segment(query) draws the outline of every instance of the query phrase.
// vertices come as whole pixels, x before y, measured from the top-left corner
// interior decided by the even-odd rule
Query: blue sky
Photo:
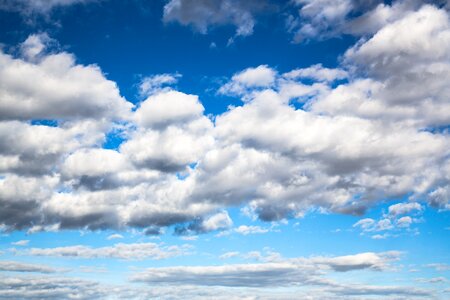
[[[450,141],[448,128],[450,124],[450,5],[449,1],[400,0],[392,1],[320,0],[266,1],[214,0],[127,0],[0,0],[0,299],[441,299],[450,296]]]

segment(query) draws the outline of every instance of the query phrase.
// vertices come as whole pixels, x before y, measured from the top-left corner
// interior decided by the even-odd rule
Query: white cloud
[[[232,76],[231,80],[226,84],[219,89],[219,93],[223,94],[238,95],[245,95],[250,89],[255,88],[266,88],[271,86],[275,83],[276,75],[276,71],[270,68],[266,65],[261,65],[254,68],[248,68]]]
[[[176,83],[181,76],[182,75],[177,73],[175,74],[169,74],[165,73],[163,74],[159,74],[143,78],[140,83],[139,88],[140,94],[144,96],[149,96],[156,93],[164,91],[169,89],[166,85],[172,85]]]
[[[40,48],[47,42],[42,38],[32,37],[23,47],[23,57],[1,54],[0,80],[1,109],[0,136],[3,143],[0,147],[0,205],[0,220],[6,229],[123,229],[136,226],[147,232],[160,233],[162,227],[178,224],[180,230],[198,230],[205,221],[209,228],[218,228],[219,220],[208,220],[209,216],[233,206],[244,206],[261,220],[270,221],[302,216],[312,208],[327,212],[361,215],[370,207],[385,199],[399,199],[408,195],[410,203],[426,198],[432,206],[444,209],[448,206],[448,185],[450,181],[449,138],[437,125],[448,124],[447,104],[449,59],[447,45],[450,28],[447,13],[432,6],[424,6],[386,25],[371,37],[360,41],[345,54],[343,64],[335,69],[327,69],[317,65],[280,74],[266,65],[237,72],[228,84],[239,88],[230,91],[242,98],[242,104],[210,119],[204,115],[204,108],[197,96],[166,89],[150,96],[132,113],[131,104],[121,97],[115,83],[106,79],[99,67],[76,64],[73,56],[67,53],[48,54]],[[397,219],[404,216],[394,212],[365,225],[364,231],[399,230]],[[115,121],[121,122],[124,142],[115,150],[101,149],[107,131],[118,126]],[[345,77],[348,82],[335,86],[330,81]],[[45,119],[51,126],[30,122]],[[401,36],[401,43],[396,41],[389,47],[394,36]],[[340,18],[338,12],[329,18]],[[433,84],[424,83],[429,77]]]
[[[208,232],[210,231],[221,230],[226,229],[232,226],[233,223],[231,219],[226,211],[222,211],[207,218],[203,221],[201,225],[202,229]]]
[[[348,73],[344,70],[340,69],[332,69],[323,67],[320,63],[307,68],[296,69],[289,72],[283,74],[283,77],[290,79],[307,78],[313,79],[319,81],[323,81],[332,82],[332,81],[345,79],[348,77]]]
[[[19,11],[26,14],[37,13],[44,14],[42,13],[47,13],[54,8],[59,7],[63,7],[77,4],[81,4],[96,1],[94,0],[5,0],[0,3],[0,9]]]
[[[219,256],[220,259],[227,259],[237,257],[240,255],[240,252],[236,251],[229,251],[231,252],[227,252]]]
[[[156,128],[165,127],[174,124],[190,121],[201,117],[204,110],[204,108],[198,99],[198,96],[190,95],[175,91],[167,91],[165,92],[151,96],[143,102],[135,113],[136,122],[143,127]]]
[[[76,64],[74,56],[65,52],[43,55],[35,62],[28,61],[21,58],[16,58],[4,53],[0,53],[0,79],[2,83],[0,90],[0,96],[2,100],[0,104],[0,120],[54,119],[77,120],[84,118],[100,119],[105,118],[125,118],[133,105],[120,96],[116,83],[106,79],[98,66],[92,65],[85,66]],[[42,48],[46,41],[43,35],[31,35],[24,44],[26,56],[35,55],[35,51],[44,52]],[[30,47],[31,41],[35,46]]]
[[[353,255],[329,258],[325,257],[297,258],[280,260],[276,262],[270,262],[255,264],[233,264],[218,266],[180,266],[172,267],[150,268],[144,271],[131,276],[133,281],[149,283],[153,285],[157,284],[215,286],[244,287],[261,287],[303,285],[327,285],[318,275],[324,271],[330,271],[345,272],[353,270],[362,270],[366,269],[379,270],[386,270],[389,266],[390,262],[397,260],[399,255],[398,252],[388,252],[384,253],[364,253]],[[237,253],[231,252],[224,255],[223,258],[235,257]],[[328,283],[333,286],[331,282]]]
[[[260,227],[261,226],[252,226],[242,225],[234,229],[235,232],[243,235],[254,234],[260,234],[269,232],[269,229]]]
[[[112,234],[108,236],[107,239],[107,240],[122,239],[124,238],[123,235],[119,234]]]
[[[18,241],[10,243],[13,245],[20,246],[26,246],[28,245],[30,241],[28,240],[20,240]]]
[[[24,263],[15,261],[0,261],[0,271],[11,272],[26,272],[47,273],[52,273],[66,271],[66,270],[54,268],[49,266],[37,264]]]
[[[61,247],[51,248],[31,248],[27,250],[16,252],[19,254],[23,254],[35,256],[48,256],[63,257],[86,258],[114,258],[128,260],[136,260],[151,259],[156,260],[165,259],[176,256],[187,255],[191,247],[190,245],[174,246],[168,246],[152,243],[139,243],[129,244],[119,243],[112,246],[100,247],[96,248],[81,245]]]
[[[423,208],[419,203],[415,202],[410,202],[412,203],[400,203],[393,205],[389,206],[388,211],[389,216],[396,217],[400,215],[411,214],[409,213],[416,211],[416,212],[420,212],[424,209]]]

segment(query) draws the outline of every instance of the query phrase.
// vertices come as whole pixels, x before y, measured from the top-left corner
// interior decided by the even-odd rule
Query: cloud
[[[230,207],[242,206],[265,222],[303,216],[306,212],[317,209],[324,212],[363,215],[368,208],[387,200],[408,197],[408,204],[425,198],[432,207],[444,209],[448,206],[448,186],[450,182],[449,139],[444,127],[449,124],[447,108],[449,58],[447,49],[450,25],[446,11],[426,4],[385,25],[375,33],[360,40],[344,54],[341,65],[334,69],[317,65],[281,73],[267,65],[237,71],[220,91],[243,100],[241,104],[211,118],[205,116],[205,110],[198,97],[170,89],[164,89],[149,96],[135,108],[121,96],[115,83],[107,79],[98,66],[77,64],[74,56],[64,52],[49,53],[43,47],[49,43],[44,36],[33,36],[23,45],[21,57],[1,53],[0,82],[0,117],[0,206],[0,222],[5,230],[112,229],[122,230],[128,227],[137,227],[150,233],[160,233],[162,227],[174,225],[182,232],[226,227],[225,213],[209,220],[213,215]],[[394,211],[375,220],[362,231],[398,230],[402,225],[406,233],[407,215],[395,215]],[[115,149],[102,149],[106,136],[117,132],[123,142]]]
[[[31,35],[24,43],[26,58],[37,59],[33,62],[20,58],[16,58],[4,53],[0,53],[0,79],[2,83],[0,90],[0,95],[3,99],[0,103],[0,120],[63,119],[67,121],[81,119],[122,118],[126,116],[133,105],[120,96],[116,83],[106,79],[100,68],[94,65],[85,66],[76,64],[74,56],[65,52],[50,54],[41,54],[44,49],[45,41],[41,36]],[[30,48],[30,43],[39,45]],[[35,57],[40,54],[40,58]]]
[[[313,79],[319,81],[331,82],[336,80],[340,80],[348,78],[348,74],[345,70],[339,69],[332,69],[323,67],[320,63],[307,68],[296,69],[289,72],[283,74],[283,77],[290,79],[294,79],[305,78]]]
[[[400,215],[411,214],[409,213],[416,211],[416,212],[420,212],[424,209],[423,208],[419,203],[415,202],[411,203],[400,203],[393,205],[389,206],[388,211],[388,215],[394,217],[396,217]]]
[[[223,211],[213,215],[202,221],[201,227],[204,231],[208,232],[213,231],[226,229],[232,226],[233,223],[231,219],[226,211]]]
[[[263,228],[262,228],[259,226],[252,226],[242,225],[238,227],[233,230],[237,233],[244,235],[252,234],[265,233],[269,232],[269,229]]]
[[[44,265],[25,263],[14,261],[0,261],[0,271],[7,272],[26,272],[47,273],[52,273],[64,271],[62,269],[58,269],[54,268]]]
[[[3,0],[0,4],[0,9],[6,10],[17,11],[26,14],[37,13],[42,14],[47,13],[53,9],[57,7],[62,7],[92,2],[97,0]]]
[[[238,95],[245,95],[248,91],[249,88],[265,88],[269,87],[273,85],[275,81],[276,72],[272,69],[265,65],[261,65],[254,68],[248,68],[232,76],[231,81],[224,85],[219,89],[219,93],[223,94]]]
[[[325,0],[296,0],[292,2],[293,9],[291,13],[288,13],[286,24],[287,29],[293,36],[293,41],[298,43],[313,39],[324,39],[339,36],[343,34],[349,34],[357,36],[371,35],[387,25],[403,18],[410,13],[416,11],[426,4],[432,4],[438,7],[445,7],[446,0],[397,0],[389,3],[379,0],[364,1],[356,0],[341,0],[337,1]]]
[[[139,87],[139,91],[142,96],[149,96],[156,93],[169,89],[168,85],[172,85],[176,83],[181,76],[182,75],[177,73],[173,74],[163,73],[165,74],[159,74],[143,78],[140,83]]]
[[[10,243],[13,245],[20,246],[26,246],[28,245],[30,241],[28,240],[20,240],[18,241]]]
[[[125,238],[120,234],[112,234],[108,236],[107,239],[108,240],[121,239]]]
[[[168,22],[177,22],[183,25],[190,25],[197,31],[205,35],[211,26],[225,25],[229,24],[236,27],[236,36],[247,36],[252,34],[256,21],[253,15],[265,9],[267,5],[265,1],[247,1],[225,0],[216,1],[210,0],[195,1],[189,0],[170,0],[164,7],[163,21]]]
[[[319,270],[333,270],[339,272],[368,269],[384,270],[389,262],[398,258],[398,252],[395,252],[378,254],[374,253],[364,253],[353,255],[331,258],[321,257],[288,259],[275,262],[271,262],[255,264],[233,264],[218,266],[187,266],[152,268],[136,274],[132,276],[131,281],[142,282],[154,285],[157,284],[215,286],[238,287],[260,287],[306,285],[322,285],[325,283],[317,277]],[[226,257],[233,257],[236,253],[231,253]]]
[[[348,271],[361,269],[368,268],[375,270],[382,270],[386,269],[391,261],[399,260],[401,253],[396,251],[390,251],[392,252],[378,253],[372,253],[372,252],[353,255],[336,257],[325,260],[325,263],[329,265],[333,270],[340,272],[344,272]]]
[[[190,245],[174,246],[165,246],[152,243],[139,243],[129,244],[119,243],[112,246],[100,247],[96,248],[80,245],[62,247],[50,248],[31,248],[27,250],[16,252],[20,254],[36,256],[67,257],[80,258],[114,258],[128,260],[137,260],[150,259],[157,260],[184,255],[187,255],[190,249]]]
[[[426,265],[427,267],[435,269],[437,271],[449,271],[450,269],[450,265],[445,263],[431,263],[433,264],[428,264]]]
[[[86,300],[91,299],[96,299],[105,297],[109,292],[96,282],[73,278],[61,277],[54,277],[42,276],[38,277],[34,276],[28,276],[24,277],[0,277],[0,299],[15,299],[19,298],[24,299],[66,299],[74,298]]]

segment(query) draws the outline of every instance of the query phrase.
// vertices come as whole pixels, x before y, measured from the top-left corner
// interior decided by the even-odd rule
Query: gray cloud
[[[391,261],[398,259],[398,253],[393,252],[387,253],[364,253],[346,256],[329,258],[322,257],[286,259],[284,260],[279,258],[274,262],[270,262],[255,264],[242,264],[215,266],[186,266],[155,268],[148,269],[142,272],[133,275],[132,280],[152,284],[189,285],[212,286],[247,287],[293,286],[302,284],[309,285],[329,285],[318,277],[320,271],[333,270],[339,272],[345,272],[353,270],[362,270],[367,269],[382,270],[386,269]]]
[[[176,21],[183,25],[191,25],[199,32],[205,34],[209,28],[215,25],[232,25],[236,27],[236,36],[246,36],[252,34],[256,21],[254,15],[268,8],[267,1],[257,1],[219,0],[221,1],[207,0],[196,1],[190,0],[171,0],[164,6],[164,22]]]
[[[20,262],[16,261],[0,261],[0,271],[9,272],[27,272],[48,273],[52,273],[64,271],[63,269],[58,269],[44,265],[25,263]]]

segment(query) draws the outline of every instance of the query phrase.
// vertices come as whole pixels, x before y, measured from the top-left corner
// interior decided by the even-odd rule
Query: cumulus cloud
[[[408,14],[417,10],[424,4],[432,4],[441,7],[445,6],[447,0],[396,0],[389,3],[379,0],[362,1],[358,0],[341,0],[337,1],[323,0],[296,0],[292,2],[295,9],[288,16],[286,20],[286,24],[288,31],[292,33],[294,42],[301,42],[312,39],[320,39],[334,37],[343,34],[351,34],[357,36],[366,35],[370,35],[376,32],[386,25],[402,18]]]
[[[0,219],[5,229],[29,229],[33,232],[48,229],[96,229],[138,227],[151,234],[161,232],[161,227],[179,224],[179,232],[222,230],[231,225],[224,208],[241,205],[266,222],[301,216],[312,209],[328,212],[362,215],[368,207],[378,204],[382,200],[409,197],[409,204],[425,198],[432,207],[448,209],[448,186],[450,181],[449,138],[444,128],[449,122],[447,110],[450,23],[446,11],[427,4],[386,24],[370,37],[361,40],[344,54],[341,67],[333,69],[318,65],[279,74],[274,68],[264,65],[238,71],[218,92],[242,99],[242,104],[212,118],[205,116],[205,110],[198,97],[167,88],[151,94],[135,108],[120,95],[115,83],[108,80],[98,66],[77,64],[74,56],[64,52],[50,54],[44,49],[48,42],[43,36],[32,36],[22,46],[21,57],[1,53],[0,82],[0,141],[0,203],[4,209],[0,213]],[[411,223],[400,206],[395,206],[384,217],[356,225],[366,231],[396,230],[416,222],[411,214]],[[123,142],[115,149],[101,149],[106,134],[117,126],[123,129]],[[154,78],[150,88],[174,78]]]
[[[2,99],[0,103],[0,120],[6,120],[54,119],[75,120],[82,118],[124,118],[133,105],[120,96],[116,83],[106,79],[98,66],[92,65],[85,66],[76,64],[74,56],[65,52],[44,55],[34,62],[28,61],[21,58],[16,58],[4,53],[0,53],[0,79],[2,83],[0,90],[0,95]],[[32,35],[24,43],[26,49],[25,53],[27,58],[42,53],[45,42],[40,37]],[[30,47],[29,43],[38,44]]]
[[[422,205],[416,202],[411,202],[413,203],[400,203],[389,206],[388,211],[388,215],[391,216],[395,217],[401,215],[410,214],[410,213],[415,211],[420,213],[423,209]]]

